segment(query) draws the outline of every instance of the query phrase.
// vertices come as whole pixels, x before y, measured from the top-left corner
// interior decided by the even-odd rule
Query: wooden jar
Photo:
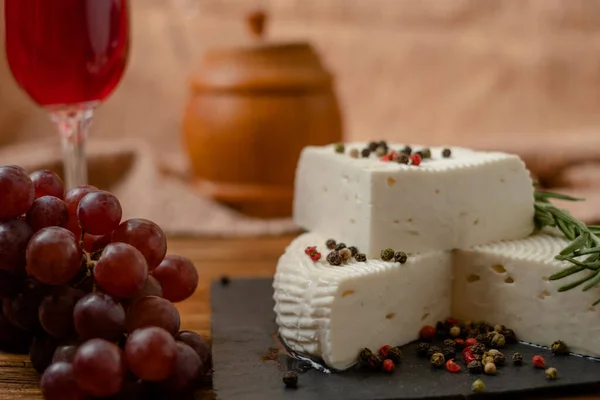
[[[295,169],[301,149],[308,145],[322,145],[340,141],[342,137],[342,124],[337,100],[332,87],[332,77],[324,68],[317,54],[308,43],[261,44],[249,47],[229,49],[217,49],[206,52],[201,60],[200,67],[192,77],[190,95],[184,117],[183,136],[190,158],[198,190],[203,193],[249,216],[268,218],[291,216]]]

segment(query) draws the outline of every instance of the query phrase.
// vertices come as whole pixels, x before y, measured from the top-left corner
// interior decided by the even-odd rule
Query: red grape
[[[89,193],[100,190],[94,186],[88,185],[82,185],[84,186],[79,186],[70,190],[65,194],[64,201],[68,208],[69,220],[67,228],[79,239],[81,235],[81,229],[77,215],[78,206],[82,198]]]
[[[51,364],[53,356],[58,345],[58,341],[53,338],[45,336],[35,336],[32,342],[29,354],[32,365],[37,372],[41,374]]]
[[[102,290],[112,296],[119,298],[129,298],[133,296],[142,289],[147,278],[148,271],[145,259],[141,253],[132,246],[124,243],[110,243],[104,250],[94,269],[94,277],[97,284]]]
[[[163,297],[172,302],[178,302],[186,299],[194,293],[198,284],[198,274],[194,265],[189,259],[178,255],[167,255],[157,268],[153,271],[153,275],[159,282],[163,291]]]
[[[75,331],[74,327],[73,316],[75,305],[85,294],[83,291],[69,287],[66,287],[64,290],[45,297],[39,308],[39,319],[42,326],[47,333],[56,338],[67,338],[73,336]]]
[[[27,223],[30,225],[34,232],[36,232],[43,228],[51,226],[56,226],[65,227],[68,221],[68,212],[66,204],[59,198],[51,196],[44,196],[35,200],[26,215]]]
[[[64,345],[56,348],[52,359],[52,363],[64,362],[68,363],[72,363],[78,347],[75,345]]]
[[[129,244],[138,249],[145,257],[150,271],[156,268],[164,258],[167,250],[167,243],[165,234],[159,226],[153,222],[145,219],[135,218],[123,222],[111,233],[111,242],[121,242]]]
[[[68,282],[77,275],[80,269],[81,257],[81,251],[79,247],[78,241],[70,231],[60,227],[46,227],[34,234],[30,241],[26,251],[27,271],[30,275],[42,283],[50,285],[60,285]]]
[[[24,270],[25,264],[25,251],[33,232],[27,223],[21,220],[14,219],[0,222],[0,270],[6,271],[14,274],[18,274]]]
[[[0,350],[15,353],[24,354],[28,353],[32,338],[31,334],[13,325],[6,316],[0,313]]]
[[[64,184],[61,178],[54,172],[46,169],[47,170],[38,170],[29,175],[32,181],[35,189],[35,199],[45,196],[52,196],[63,199],[65,192]]]
[[[172,372],[163,384],[169,390],[176,392],[188,391],[194,388],[197,381],[204,369],[199,355],[189,346],[182,342],[177,342],[177,354],[175,366]]]
[[[191,347],[199,356],[202,362],[203,366],[203,371],[200,373],[204,374],[210,370],[212,362],[211,350],[205,340],[201,336],[194,332],[190,331],[180,331],[175,337],[175,339],[184,343]]]
[[[33,183],[25,170],[19,167],[13,166],[4,166],[0,168],[0,220],[16,218],[26,213],[32,204],[34,199],[35,192]]]
[[[110,235],[92,235],[85,232],[83,239],[83,249],[89,253],[94,253],[103,249],[111,242]]]
[[[147,327],[136,331],[129,335],[125,348],[125,354],[128,366],[133,373],[140,378],[147,381],[161,381],[167,378],[172,372],[175,366],[177,355],[177,347],[174,339],[169,332],[157,327]]]
[[[148,275],[146,282],[142,288],[135,296],[131,298],[131,302],[133,302],[147,296],[155,296],[162,297],[163,292],[160,283],[152,275]]]
[[[180,316],[178,311],[174,305],[166,299],[155,296],[146,296],[132,303],[127,312],[126,324],[126,328],[129,333],[141,328],[152,326],[161,327],[173,335],[176,335],[180,326]]]
[[[122,214],[122,208],[117,198],[109,192],[103,191],[95,191],[82,198],[77,209],[77,215],[81,226],[84,232],[96,235],[101,235],[108,234],[118,226],[121,220]]]
[[[93,396],[98,397],[107,397],[117,394],[123,386],[126,373],[126,367],[121,349],[115,344],[105,340],[96,338],[98,339],[92,339],[82,344],[78,349],[72,363],[76,381],[78,386]]]
[[[93,338],[100,338],[112,341],[116,340],[124,330],[125,326],[125,311],[120,303],[116,302],[112,297],[102,292],[97,291],[88,294],[84,297],[76,304],[73,315],[76,330],[82,340],[87,340]]]
[[[51,365],[46,369],[41,379],[40,384],[43,396],[45,400],[86,400],[91,397],[78,387],[75,379],[72,365],[64,362],[60,362]]]
[[[16,296],[19,292],[21,288],[21,280],[17,276],[2,270],[0,270],[0,297],[12,297]]]
[[[39,321],[38,312],[42,299],[41,297],[31,296],[26,293],[19,293],[18,295],[12,298],[6,298],[2,300],[2,311],[3,313],[13,325],[30,332],[36,332],[40,330],[41,326]]]

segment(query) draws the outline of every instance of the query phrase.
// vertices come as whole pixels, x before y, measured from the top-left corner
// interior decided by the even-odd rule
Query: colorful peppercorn
[[[316,246],[309,246],[305,248],[305,254],[309,255],[309,256],[313,253],[317,251],[317,250]]]
[[[382,146],[378,146],[376,150],[375,151],[376,155],[381,158],[382,157],[383,157],[387,154],[388,150],[386,147]]]
[[[461,367],[457,364],[455,363],[454,359],[451,359],[446,362],[446,369],[450,372],[455,373],[460,371],[461,369]]]
[[[430,347],[430,344],[425,342],[422,342],[417,345],[417,354],[419,357],[423,357],[427,356],[428,351]]]
[[[505,364],[505,357],[503,353],[499,352],[498,353],[494,355],[494,362],[497,366],[501,366]]]
[[[506,330],[506,327],[503,325],[498,324],[494,326],[494,331],[500,333],[505,330]]]
[[[495,364],[490,362],[490,363],[485,364],[484,369],[484,373],[490,375],[495,375],[497,371],[496,365]]]
[[[370,156],[371,150],[368,148],[364,148],[363,150],[362,148],[361,154],[362,158],[368,158]]]
[[[482,358],[482,363],[484,366],[489,363],[495,363],[494,360],[494,355],[484,354]]]
[[[388,353],[389,351],[392,347],[389,345],[384,345],[379,349],[379,353],[384,359],[388,357]]]
[[[321,254],[320,252],[315,252],[311,254],[310,257],[313,262],[316,262],[320,260],[322,255]]]
[[[486,334],[479,334],[475,337],[478,342],[484,344],[489,344],[490,340],[489,336],[485,333]]]
[[[448,148],[444,148],[442,152],[442,156],[445,158],[449,158],[451,155],[451,150]]]
[[[419,335],[422,340],[429,341],[433,340],[433,339],[435,335],[435,329],[433,326],[429,325],[425,325],[420,329],[420,333]]]
[[[545,368],[545,360],[542,356],[536,355],[532,358],[532,360],[533,366],[536,368],[541,368],[539,369]]]
[[[452,339],[445,339],[443,342],[444,347],[456,347],[456,342]]]
[[[505,346],[505,336],[499,333],[495,333],[491,339],[490,342],[490,344],[492,347],[501,348]]]
[[[461,338],[457,337],[458,338],[454,339],[455,343],[456,343],[457,349],[464,349],[465,345],[465,341]]]
[[[387,248],[381,251],[381,259],[384,261],[389,261],[393,259],[395,254],[394,250],[390,248]]]
[[[430,359],[430,363],[433,367],[438,368],[443,367],[445,363],[445,359],[443,354],[438,352],[433,354],[432,354]]]
[[[442,354],[442,350],[440,347],[436,346],[430,346],[430,347],[427,352],[427,354],[430,358],[433,354],[438,353]]]
[[[372,354],[369,358],[368,362],[367,363],[367,367],[372,370],[380,370],[382,367],[383,360],[377,355],[376,354]]]
[[[485,391],[485,387],[486,389],[484,382],[480,379],[478,379],[474,381],[471,387],[472,391],[477,393]]]
[[[385,359],[383,362],[382,366],[382,370],[387,373],[391,373],[395,369],[395,365],[393,361],[389,359]]]
[[[454,359],[456,356],[456,350],[455,346],[445,346],[443,349],[442,354],[444,355],[445,359]]]
[[[333,239],[328,239],[326,242],[326,246],[329,250],[333,250],[335,249],[337,244],[335,240]]]
[[[368,144],[368,149],[372,152],[374,152],[377,148],[379,146],[378,142],[372,141]]]
[[[505,330],[501,332],[505,337],[505,340],[507,344],[512,344],[517,343],[517,339],[516,335],[512,329],[505,329]]]
[[[475,360],[468,362],[467,367],[468,371],[473,374],[480,374],[483,370],[483,366],[481,362],[476,360]]]
[[[361,262],[366,262],[367,259],[365,254],[363,253],[357,253],[355,257],[356,261]]]
[[[562,341],[561,340],[557,340],[552,343],[551,348],[553,354],[560,355],[568,354],[569,352],[567,345]]]
[[[298,385],[298,376],[297,372],[293,371],[288,371],[284,373],[283,377],[283,381],[286,387],[292,389],[296,389]]]
[[[398,153],[396,161],[400,164],[408,164],[410,157],[407,153],[403,152],[399,152],[401,153]]]
[[[465,345],[469,347],[474,345],[475,344],[479,343],[478,342],[475,338],[469,338],[465,340]]]
[[[343,261],[345,262],[350,259],[352,255],[350,250],[348,248],[344,248],[340,250],[339,249],[339,253],[342,258]]]
[[[511,358],[514,365],[518,365],[519,366],[523,364],[523,357],[521,353],[517,352],[516,352],[511,355]]]
[[[335,144],[335,152],[338,153],[344,153],[345,149],[345,147],[343,143],[339,143]]]
[[[359,150],[355,148],[354,148],[350,150],[349,154],[351,158],[358,158],[359,156]]]
[[[486,350],[485,345],[484,345],[481,343],[477,343],[469,347],[470,348],[472,353],[478,355],[483,355]]]
[[[351,251],[352,258],[353,257],[355,257],[358,253],[358,248],[354,246],[351,246],[347,248]]]
[[[468,364],[474,361],[480,361],[478,360],[477,360],[476,356],[469,352],[468,353],[464,353],[463,356],[465,363],[465,364],[469,365]]]
[[[407,254],[401,251],[399,251],[394,253],[394,260],[395,262],[399,262],[401,264],[405,264],[407,260]]]
[[[549,367],[551,368],[546,369],[545,374],[547,378],[551,380],[555,380],[557,377],[557,369],[553,367]]]
[[[402,153],[403,152],[410,156],[412,153],[412,148],[410,146],[406,146],[402,149]]]
[[[419,166],[422,160],[422,157],[418,154],[414,154],[410,156],[410,164],[414,166]]]
[[[337,244],[336,245],[335,250],[337,250],[338,251],[347,247],[345,243],[341,242]]]
[[[343,259],[339,252],[334,250],[329,253],[326,258],[329,264],[336,266],[342,265]]]
[[[429,148],[425,148],[420,151],[421,155],[422,153],[422,157],[423,159],[427,159],[431,158],[431,150]]]
[[[365,348],[359,352],[358,361],[359,365],[363,366],[367,366],[371,356],[373,355],[372,351],[368,348]]]
[[[456,338],[461,335],[461,330],[459,326],[454,325],[454,326],[451,327],[449,331],[450,336]]]
[[[387,356],[387,358],[394,362],[394,364],[398,365],[401,361],[402,357],[402,352],[400,348],[401,347],[393,347],[388,351]]]

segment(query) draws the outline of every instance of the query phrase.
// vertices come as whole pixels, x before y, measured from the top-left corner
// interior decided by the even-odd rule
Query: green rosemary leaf
[[[595,306],[599,304],[600,303],[600,299],[596,300],[592,305],[593,306]]]
[[[569,254],[560,254],[555,257],[556,260],[565,260],[565,258],[572,258],[593,254],[600,255],[600,247],[591,247],[586,249],[580,250],[576,250]],[[594,261],[596,260],[592,259],[589,258],[585,260],[587,262]]]
[[[580,235],[576,240],[576,237],[573,226],[569,224],[562,219],[556,219],[556,220],[558,227],[568,239],[576,241],[578,239],[582,237],[584,235]],[[578,242],[577,247],[575,248],[580,248],[584,244],[588,237],[587,236],[583,242]]]
[[[570,262],[576,265],[587,269],[587,268],[591,266],[590,263],[584,261],[580,261],[575,259],[571,257],[564,257],[564,259],[562,260]]]
[[[539,191],[537,191],[535,195],[535,200],[539,199],[543,200],[550,199],[557,199],[571,201],[583,201],[584,199],[574,197],[562,194],[549,192]]]
[[[583,287],[583,291],[587,291],[598,284],[599,282],[600,284],[600,271],[597,271],[595,276],[589,280],[589,282]]]
[[[591,274],[578,280],[563,286],[558,289],[559,292],[562,292],[570,290],[584,283],[593,278],[597,275],[597,272],[592,272]]]
[[[559,255],[563,256],[572,253],[576,250],[581,249],[586,243],[589,239],[589,234],[585,233],[578,236],[580,237],[574,238],[574,239],[571,243],[560,252]]]
[[[585,267],[575,265],[564,269],[556,273],[555,273],[548,278],[550,281],[557,280],[561,279],[576,273],[583,271]]]

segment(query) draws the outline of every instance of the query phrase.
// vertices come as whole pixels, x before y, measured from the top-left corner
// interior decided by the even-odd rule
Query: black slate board
[[[507,365],[500,368],[497,376],[473,375],[463,371],[454,375],[443,370],[431,369],[426,359],[417,358],[412,343],[403,350],[404,357],[402,365],[392,374],[374,373],[355,369],[338,373],[327,374],[307,367],[307,363],[282,355],[271,356],[269,350],[277,346],[276,326],[273,307],[271,279],[233,279],[226,286],[219,282],[213,284],[211,293],[212,317],[213,386],[218,400],[374,400],[457,399],[474,396],[470,388],[473,381],[479,377],[486,383],[486,393],[475,396],[510,398],[519,398],[523,394],[547,397],[558,395],[588,393],[600,394],[600,363],[592,360],[577,356],[553,356],[550,351],[524,344],[511,345],[503,352],[509,358],[511,352],[518,351],[524,355],[525,365],[517,368],[507,359]],[[545,357],[548,365],[558,368],[559,379],[552,381],[545,379],[544,370],[533,368],[530,361],[535,353]],[[298,389],[286,389],[282,382],[283,372],[290,369],[306,371],[300,374]]]

